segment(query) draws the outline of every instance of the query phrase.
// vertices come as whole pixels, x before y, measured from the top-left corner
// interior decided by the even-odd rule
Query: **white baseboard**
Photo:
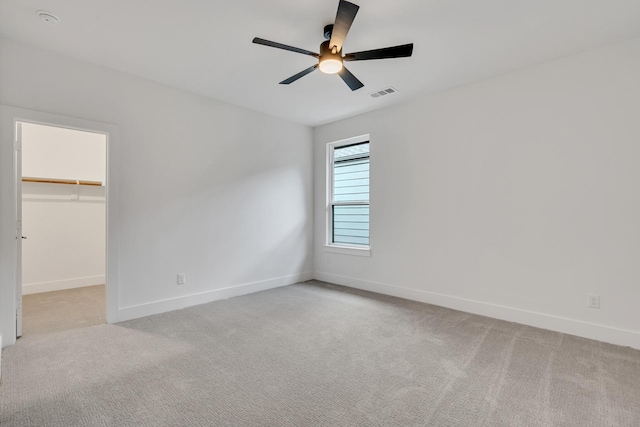
[[[175,298],[162,300],[131,306],[123,307],[118,310],[118,321],[124,321],[161,313],[185,308],[206,303],[279,287],[285,286],[304,281],[311,280],[314,275],[310,272],[307,272],[298,274],[270,279],[262,281],[232,286],[205,292],[183,296]]]
[[[368,281],[322,272],[315,272],[314,278],[318,280],[368,291],[426,303],[471,313],[527,325],[619,345],[640,349],[640,332],[629,330],[542,313],[452,296]]]
[[[103,284],[105,283],[105,275],[100,275],[98,276],[92,276],[68,279],[46,282],[23,284],[23,295],[56,291]]]

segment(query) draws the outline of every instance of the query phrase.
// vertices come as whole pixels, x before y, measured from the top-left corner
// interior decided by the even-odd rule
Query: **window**
[[[345,141],[329,144],[329,169],[329,185],[328,222],[329,228],[328,245],[333,246],[339,246],[363,249],[368,249],[370,241],[369,230],[369,142],[367,137],[358,138],[356,143],[353,139]]]

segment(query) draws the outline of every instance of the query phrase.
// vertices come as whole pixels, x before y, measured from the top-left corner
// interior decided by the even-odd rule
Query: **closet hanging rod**
[[[102,182],[98,181],[74,180],[64,179],[42,178],[28,177],[23,177],[22,182],[47,183],[63,184],[74,185],[101,186],[102,186]]]

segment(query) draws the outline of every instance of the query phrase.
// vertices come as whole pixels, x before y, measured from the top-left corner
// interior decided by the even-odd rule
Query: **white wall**
[[[28,238],[22,242],[22,272],[23,294],[46,292],[105,283],[105,188],[45,183],[24,182],[22,186],[22,212],[23,234]],[[22,175],[30,177],[94,181],[106,183],[106,135],[30,123],[22,123]]]
[[[119,319],[135,317],[310,278],[312,269],[312,132],[309,128],[181,91],[128,75],[3,39],[0,43],[0,104],[116,124],[118,128],[119,200],[118,247]],[[0,212],[9,212],[11,172],[5,156],[11,156],[11,141],[2,141],[2,155]],[[2,274],[2,332],[11,328],[9,274]],[[11,219],[2,215],[1,238],[11,242]],[[176,286],[176,273],[187,273],[187,284]],[[3,346],[11,343],[5,333]]]
[[[640,39],[621,44],[612,45],[397,106],[316,128],[315,133],[315,262],[317,278],[640,348],[640,191]],[[326,253],[325,248],[325,143],[367,133],[371,134],[371,258]],[[601,309],[587,309],[587,293],[601,294]]]
[[[24,182],[23,187],[23,234],[28,238],[22,242],[22,272],[23,294],[45,292],[101,284],[105,282],[105,188],[56,184],[30,183]]]
[[[22,176],[27,177],[79,180],[101,182],[103,185],[106,181],[106,135],[77,130],[31,123],[22,123]]]

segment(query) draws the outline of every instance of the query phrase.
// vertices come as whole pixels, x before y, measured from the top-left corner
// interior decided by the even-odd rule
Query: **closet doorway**
[[[21,315],[17,320],[17,335],[39,334],[91,326],[106,322],[105,268],[106,253],[106,194],[107,134],[27,122],[17,122],[21,144],[19,168],[21,200],[18,204],[18,218],[21,218],[22,237],[18,268],[22,294]]]

